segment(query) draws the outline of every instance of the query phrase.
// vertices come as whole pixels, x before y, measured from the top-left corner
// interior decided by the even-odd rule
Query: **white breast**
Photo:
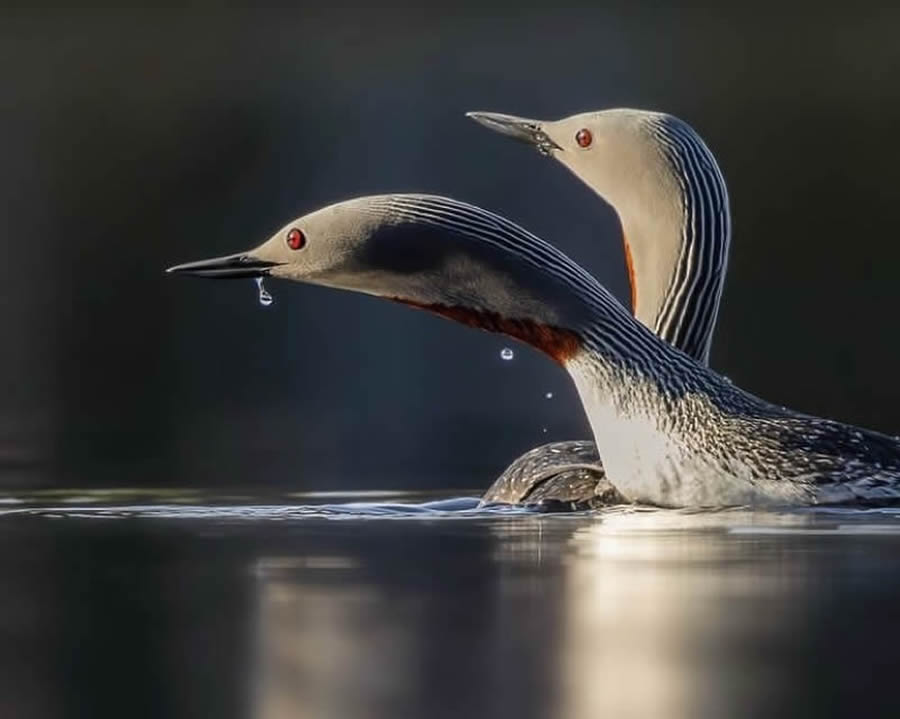
[[[705,398],[689,397],[682,399],[676,413],[664,405],[655,389],[637,380],[631,379],[598,377],[596,366],[589,363],[579,366],[577,360],[568,366],[582,399],[607,476],[619,492],[632,501],[672,507],[696,507],[789,504],[809,501],[804,488],[778,477],[762,478],[736,454],[728,451],[727,437],[717,435],[711,416],[714,410]]]

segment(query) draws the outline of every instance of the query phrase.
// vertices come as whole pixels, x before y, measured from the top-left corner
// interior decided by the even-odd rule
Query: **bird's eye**
[[[589,147],[592,143],[592,133],[587,128],[583,128],[576,133],[575,139],[577,143],[580,147],[585,148]]]
[[[304,247],[306,243],[306,238],[302,231],[296,228],[293,228],[288,232],[286,240],[289,247],[293,250],[298,250]]]

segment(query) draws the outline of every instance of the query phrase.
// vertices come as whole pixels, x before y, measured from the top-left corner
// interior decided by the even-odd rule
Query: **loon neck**
[[[619,185],[608,188],[622,226],[624,248],[635,317],[669,343],[703,363],[707,362],[726,273],[731,226],[727,191],[722,174],[711,152],[691,128],[675,118],[661,115],[650,124],[647,131],[653,134],[663,161],[654,172],[627,187]]]
[[[723,385],[730,387],[728,382],[684,353],[672,347],[636,321],[623,309],[620,314],[610,310],[595,316],[594,321],[578,329],[579,347],[563,364],[575,383],[596,435],[600,434],[593,415],[596,409],[602,414],[624,419],[640,416],[657,419],[660,427],[676,428],[665,415],[685,397],[705,397],[711,400]]]
[[[592,276],[556,248],[503,217],[466,203],[430,195],[390,195],[367,198],[366,207],[389,219],[382,233],[376,233],[369,239],[364,272],[351,266],[352,289],[381,295],[428,310],[467,325],[509,335],[532,345],[565,365],[583,356],[611,375],[623,371],[664,379],[674,385],[700,369],[687,356],[674,350],[636,319]],[[395,257],[408,258],[408,266],[397,269]],[[360,277],[371,277],[364,287]]]

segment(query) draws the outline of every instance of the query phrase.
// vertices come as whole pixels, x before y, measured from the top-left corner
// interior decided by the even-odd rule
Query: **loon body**
[[[574,381],[613,487],[625,501],[672,507],[887,502],[900,497],[900,441],[879,433],[790,411],[751,395],[659,337],[632,316],[600,283],[561,252],[502,216],[445,197],[399,194],[357,198],[332,205],[294,220],[253,251],[172,267],[171,272],[221,278],[269,276],[364,293],[423,309],[468,325],[507,335],[539,349],[564,367]]]

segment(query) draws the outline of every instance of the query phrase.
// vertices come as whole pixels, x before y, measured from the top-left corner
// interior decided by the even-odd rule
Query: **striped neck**
[[[367,198],[366,210],[389,218],[384,226],[388,245],[378,250],[381,232],[372,233],[366,258],[367,270],[374,269],[382,255],[395,266],[397,257],[415,258],[416,268],[427,268],[427,283],[408,272],[377,275],[389,291],[374,286],[366,290],[483,330],[508,334],[545,352],[569,369],[570,362],[588,357],[591,365],[601,370],[600,375],[619,378],[609,386],[617,404],[626,405],[631,383],[627,377],[640,377],[665,388],[660,392],[682,391],[684,382],[709,372],[683,353],[674,350],[635,318],[590,274],[549,243],[503,217],[467,203],[431,195],[403,194]],[[354,272],[355,289],[359,289],[359,272]]]
[[[656,231],[678,237],[678,252],[672,256],[664,293],[657,295],[656,305],[637,306],[636,317],[663,339],[703,363],[707,363],[726,273],[731,227],[728,196],[723,176],[712,154],[697,134],[686,124],[672,116],[662,115],[652,118],[649,129],[657,140],[670,164],[677,185],[680,204],[679,226],[656,227]],[[639,299],[642,294],[641,282],[645,278],[637,267],[635,293]]]
[[[558,152],[558,159],[616,210],[620,220],[634,316],[662,339],[701,362],[707,362],[726,271],[731,230],[727,191],[722,175],[709,149],[688,125],[667,114],[628,111],[607,114],[614,125],[607,133],[610,137],[601,154],[593,158],[570,152]]]

